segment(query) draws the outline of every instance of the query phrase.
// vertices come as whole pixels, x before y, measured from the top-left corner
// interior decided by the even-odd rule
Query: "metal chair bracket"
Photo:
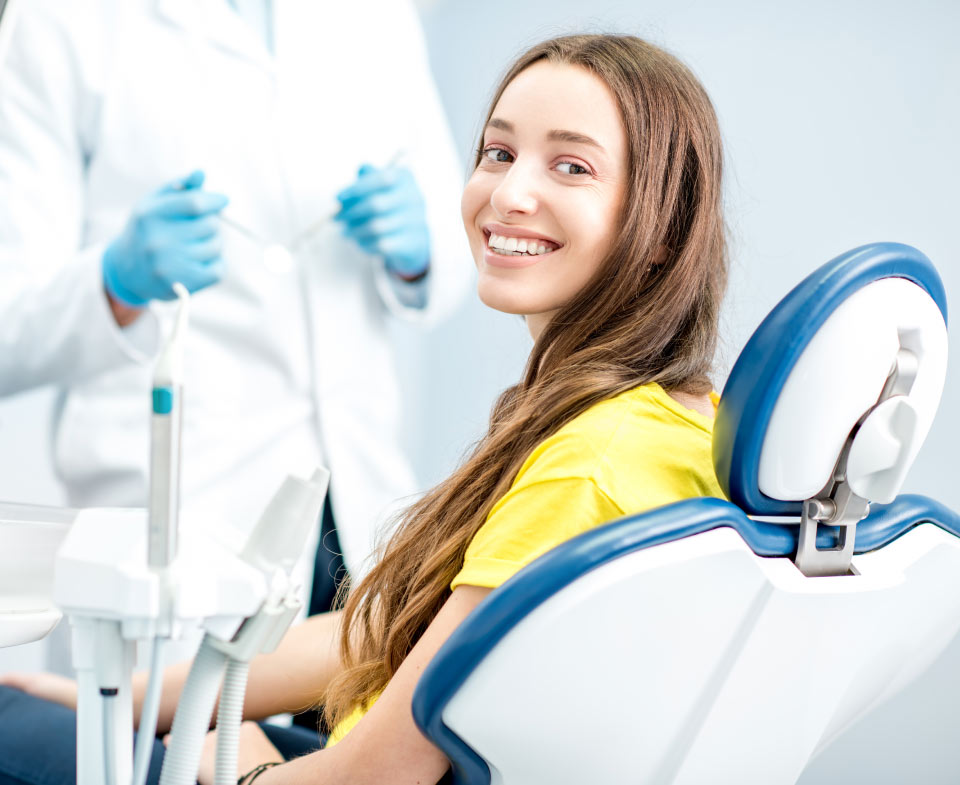
[[[806,500],[803,505],[797,553],[795,563],[802,573],[809,577],[816,577],[845,575],[850,574],[855,540],[855,526],[869,513],[869,502],[853,493],[845,481],[831,482],[835,487],[826,496],[819,496]],[[816,540],[820,525],[838,527],[837,542],[835,547],[823,549],[817,547]]]
[[[851,574],[855,540],[855,527],[869,512],[870,502],[852,492],[846,480],[846,464],[852,443],[861,424],[877,405],[894,396],[909,394],[916,379],[918,360],[913,352],[901,346],[877,402],[858,422],[845,443],[829,482],[819,493],[803,502],[797,553],[795,562],[799,570],[808,577],[840,576]],[[836,546],[829,548],[818,548],[816,543],[820,526],[838,527]]]

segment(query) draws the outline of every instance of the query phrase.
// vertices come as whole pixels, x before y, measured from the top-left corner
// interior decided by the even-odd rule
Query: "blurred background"
[[[434,71],[466,171],[492,87],[510,60],[530,43],[565,32],[620,32],[640,35],[680,56],[704,83],[718,111],[726,145],[726,186],[732,272],[715,383],[721,390],[727,371],[751,332],[779,298],[811,270],[840,253],[867,242],[887,240],[913,244],[931,258],[944,279],[951,307],[960,310],[960,250],[957,185],[960,180],[960,48],[956,44],[960,7],[957,0],[775,3],[744,0],[637,0],[605,3],[594,0],[492,0],[483,4],[458,0],[422,0],[419,4]],[[444,477],[483,430],[494,396],[518,378],[531,343],[521,319],[485,310],[473,296],[456,316],[427,335],[398,325],[393,336],[399,347],[408,415],[406,441],[423,487]],[[812,763],[800,783],[956,783],[960,775],[960,639],[921,681],[859,722]],[[64,498],[45,458],[54,390],[0,401],[0,500],[56,504]],[[958,443],[960,432],[960,335],[954,319],[947,384],[939,415],[904,490],[932,496],[960,510]],[[34,661],[42,643],[0,653],[0,669]],[[942,690],[951,677],[956,689]]]

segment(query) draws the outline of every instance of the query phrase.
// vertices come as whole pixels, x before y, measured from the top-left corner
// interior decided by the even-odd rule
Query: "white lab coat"
[[[367,256],[329,224],[300,252],[296,271],[281,276],[264,269],[260,249],[225,226],[227,274],[220,283],[193,296],[185,362],[185,427],[183,457],[183,525],[204,525],[227,536],[248,530],[286,472],[305,474],[320,460],[331,468],[331,494],[346,566],[357,575],[391,503],[417,490],[397,434],[401,405],[392,353],[385,333],[388,311],[430,322],[455,308],[471,268],[457,208],[462,175],[431,76],[416,12],[405,0],[274,0],[275,57],[224,0],[29,0],[24,5],[0,82],[0,395],[53,383],[64,390],[56,414],[52,456],[72,506],[144,506],[148,479],[148,397],[154,358],[172,312],[170,304],[156,304],[132,326],[122,330],[114,324],[103,293],[100,263],[103,248],[121,230],[133,204],[162,183],[202,167],[208,186],[232,198],[225,213],[270,241],[287,242],[328,210],[334,193],[354,180],[360,163],[386,164],[400,148],[426,198],[433,247],[427,310],[406,310],[395,300],[381,261]]]

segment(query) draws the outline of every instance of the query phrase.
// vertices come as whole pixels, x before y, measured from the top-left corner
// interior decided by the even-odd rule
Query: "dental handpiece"
[[[182,284],[176,283],[173,287],[179,298],[179,307],[173,331],[156,365],[151,396],[151,443],[148,539],[148,565],[152,568],[162,569],[170,565],[176,556],[178,530],[183,394],[182,371],[183,340],[186,329],[189,296]]]

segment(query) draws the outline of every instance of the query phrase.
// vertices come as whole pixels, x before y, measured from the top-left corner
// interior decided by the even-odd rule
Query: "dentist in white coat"
[[[192,264],[194,293],[186,351],[182,521],[230,537],[249,528],[283,477],[324,462],[332,471],[330,496],[346,567],[358,575],[388,509],[417,488],[399,443],[401,404],[386,324],[391,316],[431,323],[455,308],[471,269],[458,211],[461,173],[431,75],[415,10],[404,0],[252,0],[32,0],[24,4],[0,83],[0,396],[52,384],[61,390],[51,447],[55,468],[72,506],[144,506],[148,487],[149,392],[153,361],[172,313],[170,280]],[[409,226],[416,222],[424,259],[394,254],[397,239]],[[286,244],[295,257],[288,269],[264,261],[264,244]],[[176,231],[197,226],[192,246]],[[218,216],[222,215],[245,227],[255,240]],[[401,166],[383,169],[401,151]],[[340,219],[323,222],[334,206]]]

